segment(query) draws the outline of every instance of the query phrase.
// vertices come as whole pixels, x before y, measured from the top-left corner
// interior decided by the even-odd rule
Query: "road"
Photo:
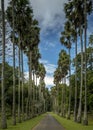
[[[37,125],[37,126],[32,129],[34,130],[65,130],[56,119],[49,114]]]

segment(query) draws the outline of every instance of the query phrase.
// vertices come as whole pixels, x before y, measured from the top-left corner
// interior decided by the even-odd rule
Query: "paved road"
[[[35,128],[32,129],[35,130],[66,130],[58,123],[60,122],[56,122],[58,121],[52,117],[52,116],[48,114]]]

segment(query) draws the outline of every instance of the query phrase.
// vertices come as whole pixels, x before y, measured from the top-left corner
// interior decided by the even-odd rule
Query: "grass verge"
[[[93,130],[93,120],[89,119],[89,125],[87,126],[81,125],[83,124],[76,123],[72,120],[68,120],[65,118],[63,118],[53,113],[49,113],[63,126],[66,130]]]
[[[30,120],[25,121],[21,123],[17,123],[17,125],[15,126],[11,125],[10,121],[12,120],[8,120],[7,122],[8,124],[8,128],[5,130],[32,130],[33,128],[34,127],[44,118],[46,114],[43,114]],[[0,128],[0,130],[4,130],[2,129]]]

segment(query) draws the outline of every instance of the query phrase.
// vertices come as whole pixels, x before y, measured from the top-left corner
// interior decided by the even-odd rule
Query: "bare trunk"
[[[83,47],[82,34],[82,29],[80,29],[80,33],[81,41],[81,81],[80,90],[80,94],[79,105],[77,118],[77,122],[80,123],[81,123],[82,111],[82,94],[83,80]],[[80,26],[80,28],[81,28],[81,27]]]
[[[21,71],[20,67],[21,69],[20,64],[20,35],[19,37],[19,79],[18,92],[18,121],[20,124],[21,120],[21,115],[20,111],[21,113],[20,108],[20,90],[21,86],[20,81],[21,76],[20,72],[21,74],[20,69]]]
[[[75,58],[76,56],[75,61],[75,98],[74,111],[74,120],[76,123],[77,119],[77,37],[76,35],[76,39],[75,50]]]
[[[14,34],[14,0],[12,0],[12,16],[13,20],[12,18],[13,26],[13,125],[16,125],[16,114],[15,101],[15,47]]]
[[[24,122],[24,68],[23,55],[23,51],[21,51],[21,60],[22,64],[21,62],[22,66],[22,119]]]
[[[70,68],[71,64],[71,61],[69,61],[69,100],[68,113],[67,119],[70,119],[70,115],[71,107],[71,84],[70,80],[71,76],[71,66]],[[70,51],[70,47],[69,50],[69,55],[71,58]]]
[[[64,88],[62,86],[62,95],[61,108],[61,115],[63,118],[64,112]]]
[[[30,50],[29,55],[29,85],[28,92],[29,106],[29,118],[31,118],[31,114],[33,115],[32,103],[32,76],[31,63],[31,57],[32,55]],[[32,112],[32,113],[31,113],[31,112]]]
[[[84,125],[88,125],[88,121],[87,112],[87,84],[86,83],[87,83],[86,79],[87,77],[86,70],[87,66],[86,55],[86,45],[87,31],[87,22],[86,24],[87,20],[86,7],[86,0],[85,1],[85,13],[84,11],[85,15],[85,26],[84,39],[84,48],[85,56],[84,54],[85,62],[85,69],[84,67],[85,74],[85,78],[84,76],[85,80],[85,95],[84,94],[85,98],[84,110],[84,114],[83,123]]]
[[[1,4],[2,14],[2,79],[1,92],[1,125],[2,129],[8,128],[7,127],[6,113],[5,106],[5,19],[4,6],[4,0],[1,0]]]

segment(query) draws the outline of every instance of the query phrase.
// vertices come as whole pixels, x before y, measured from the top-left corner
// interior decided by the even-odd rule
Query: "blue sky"
[[[39,22],[39,25],[41,29],[40,38],[40,42],[39,46],[42,57],[40,60],[45,66],[46,70],[47,74],[46,72],[45,82],[47,87],[50,88],[52,85],[53,87],[53,73],[55,70],[57,66],[58,55],[60,51],[60,50],[64,48],[61,44],[60,41],[60,35],[61,31],[63,31],[65,19],[65,15],[63,10],[64,6],[64,3],[68,1],[69,0],[30,0],[32,8],[33,8],[34,16]],[[89,21],[88,28],[88,37],[93,31],[93,13],[92,15],[88,17]],[[71,56],[73,59],[74,55],[74,44],[72,47],[72,51]],[[26,65],[24,69],[26,72],[27,70],[27,65],[25,64]],[[6,4],[6,8],[7,6],[7,2],[9,2],[5,0]],[[26,57],[24,62],[28,62],[27,61]],[[80,47],[78,47],[78,51],[80,51]],[[27,71],[26,73],[28,73]]]
[[[60,43],[60,33],[63,29],[64,24],[65,20],[65,16],[63,10],[63,4],[68,0],[31,0],[31,4],[33,9],[35,18],[39,21],[39,24],[41,28],[40,40],[41,39],[39,47],[42,55],[42,60],[41,58],[40,62],[44,63],[46,70],[47,73],[46,74],[45,80],[46,86],[50,88],[52,85],[53,87],[53,73],[55,70],[57,66],[58,55],[62,47]]]

